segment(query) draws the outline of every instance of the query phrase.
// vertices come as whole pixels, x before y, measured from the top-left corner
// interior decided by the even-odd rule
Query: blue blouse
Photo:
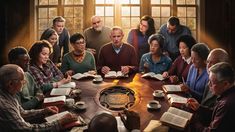
[[[149,68],[148,69],[149,71],[147,72],[153,72],[157,74],[161,74],[165,71],[167,71],[170,67],[172,63],[172,61],[168,56],[162,55],[161,56],[160,61],[159,61],[155,63],[153,62],[151,53],[150,52],[145,54],[141,57],[139,69],[140,72],[144,72],[144,65],[146,62]]]
[[[193,64],[192,64],[189,70],[189,71],[186,83],[189,87],[191,91],[191,93],[193,97],[193,98],[197,99],[197,101],[201,102],[201,101],[205,87],[208,82],[208,74],[206,68],[204,68],[202,74],[197,77],[198,71]]]

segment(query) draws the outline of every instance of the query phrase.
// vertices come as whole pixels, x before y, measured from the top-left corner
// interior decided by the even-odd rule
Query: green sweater
[[[25,110],[35,109],[39,104],[40,103],[36,97],[34,96],[38,93],[36,92],[41,92],[40,88],[37,86],[32,76],[27,72],[25,72],[25,80],[28,82],[22,87],[22,91],[17,94],[17,97],[18,101]]]
[[[82,73],[87,72],[91,70],[96,70],[95,60],[93,54],[87,51],[86,50],[86,54],[84,60],[80,63],[76,61],[73,57],[72,52],[67,53],[63,58],[61,68],[62,73],[66,73],[69,70],[73,70],[75,74],[78,73]]]

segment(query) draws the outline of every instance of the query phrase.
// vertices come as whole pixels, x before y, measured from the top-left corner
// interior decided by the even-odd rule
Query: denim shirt
[[[171,59],[168,57],[164,55],[161,55],[161,57],[159,61],[155,63],[153,62],[151,53],[147,53],[143,55],[141,59],[140,64],[139,71],[142,72],[147,72],[143,70],[145,69],[144,66],[146,63],[148,66],[148,72],[153,72],[157,74],[161,74],[165,71],[167,71],[170,67],[172,63]]]

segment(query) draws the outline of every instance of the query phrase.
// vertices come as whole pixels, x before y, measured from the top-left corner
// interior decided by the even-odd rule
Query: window
[[[171,16],[175,16],[179,17],[180,21],[181,24],[184,25],[188,26],[191,30],[193,35],[196,39],[197,35],[196,36],[197,27],[197,11],[196,0],[151,0],[151,14],[155,21],[155,25],[157,30],[159,29],[162,24],[166,23],[169,17]]]
[[[72,34],[76,32],[82,32],[83,28],[83,19],[80,18],[84,18],[83,13],[83,9],[84,1],[82,0],[37,0],[35,4],[36,4],[36,9],[37,23],[36,21],[37,29],[37,38],[40,39],[40,37],[43,31],[49,27],[51,27],[53,18],[57,16],[62,16],[66,19],[66,23],[65,27],[69,29],[70,34]]]
[[[89,20],[92,15],[97,15],[101,17],[105,25],[111,27],[116,25],[122,27],[124,31],[125,35],[124,42],[127,36],[130,29],[137,27],[140,17],[144,15],[150,15],[154,18],[156,30],[158,30],[162,24],[165,24],[170,16],[178,16],[180,20],[181,24],[188,26],[191,30],[194,37],[196,38],[198,29],[197,24],[198,23],[197,6],[196,0],[35,0],[36,14],[36,33],[38,38],[40,37],[42,32],[47,28],[52,26],[52,21],[55,16],[63,16],[66,20],[66,26],[71,34],[78,32],[83,32],[84,29],[90,26]],[[88,11],[83,7],[89,7]],[[87,11],[89,13],[84,15]],[[83,23],[86,22],[86,24]]]

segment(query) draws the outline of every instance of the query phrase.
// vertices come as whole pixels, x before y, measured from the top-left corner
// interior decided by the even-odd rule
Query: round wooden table
[[[136,93],[137,99],[135,103],[135,104],[129,109],[137,112],[140,114],[141,122],[141,130],[143,130],[148,124],[150,120],[159,120],[162,114],[169,108],[169,104],[166,98],[154,98],[152,94],[154,90],[158,90],[156,89],[162,90],[162,85],[166,82],[152,79],[148,79],[142,78],[140,73],[136,73],[138,74],[134,74],[127,78],[115,79],[106,79],[101,83],[94,83],[93,84],[92,79],[87,79],[83,80],[75,81],[78,88],[82,90],[82,92],[80,96],[82,101],[86,102],[87,107],[88,108],[84,111],[78,113],[84,118],[89,120],[98,113],[103,111],[107,111],[112,112],[115,116],[121,111],[113,111],[103,107],[99,102],[98,100],[100,91],[106,88],[117,85],[126,87],[131,89]],[[161,108],[157,110],[151,110],[147,109],[147,105],[149,101],[154,100],[154,99],[160,102],[161,106]]]

